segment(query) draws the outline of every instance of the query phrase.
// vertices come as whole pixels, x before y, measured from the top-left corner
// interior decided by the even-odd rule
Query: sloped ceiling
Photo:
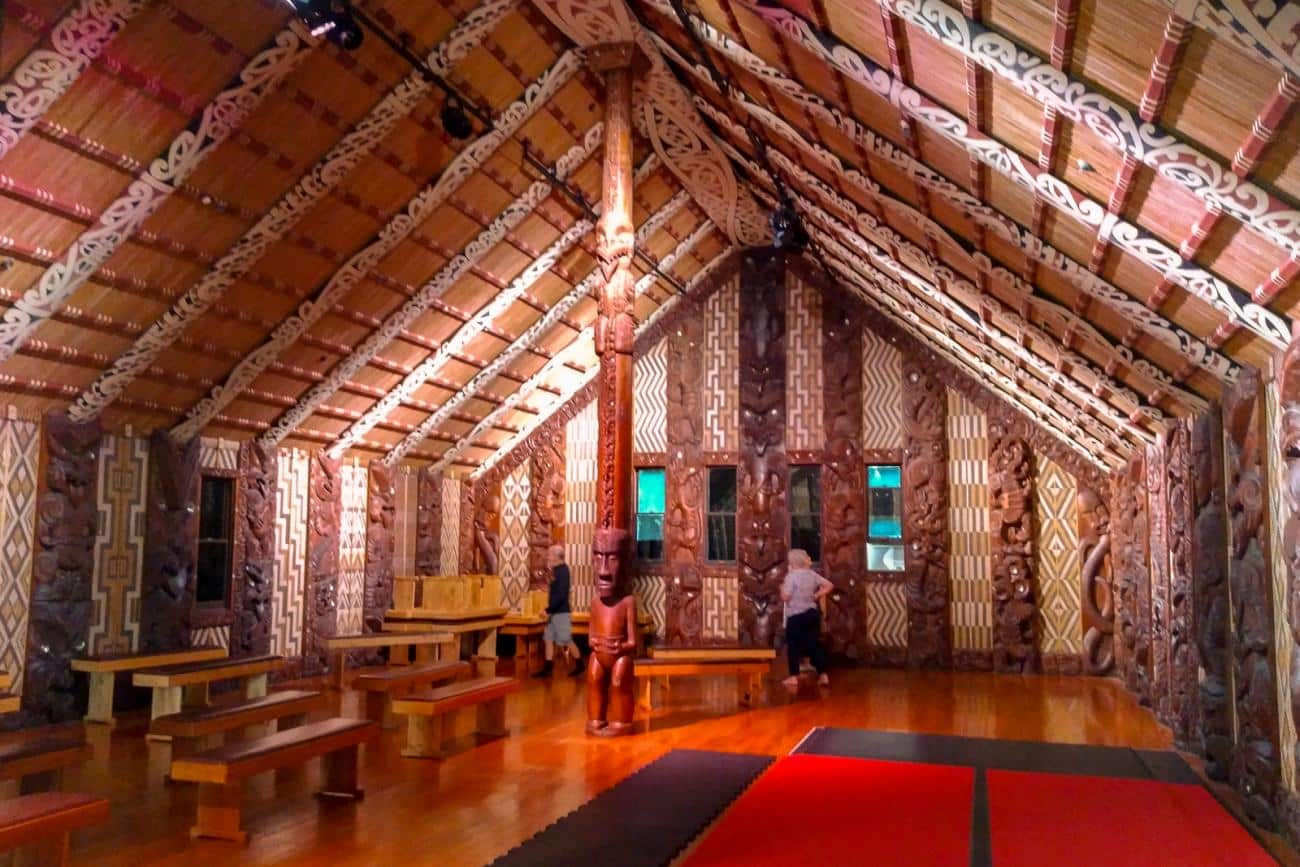
[[[470,471],[531,429],[590,379],[602,85],[581,54],[606,42],[636,41],[642,60],[637,92],[638,317],[647,322],[739,246],[768,243],[766,213],[781,196],[793,202],[812,239],[812,265],[999,392],[1100,466],[1111,466],[1158,435],[1169,419],[1205,409],[1245,363],[1266,366],[1290,335],[1300,261],[1296,35],[1285,21],[1216,2],[975,0],[470,0],[355,4],[492,119],[463,141],[449,137],[439,118],[446,98],[373,34],[352,54],[305,34],[282,1],[26,0],[5,5],[0,60],[0,393],[25,413],[65,408],[75,419],[296,444]],[[549,168],[544,176],[524,158],[524,148]]]

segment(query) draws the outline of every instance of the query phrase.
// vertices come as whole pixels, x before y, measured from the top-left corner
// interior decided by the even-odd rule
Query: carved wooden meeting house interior
[[[23,864],[567,865],[572,864],[1300,864],[1300,3],[1211,0],[0,0],[0,858]]]

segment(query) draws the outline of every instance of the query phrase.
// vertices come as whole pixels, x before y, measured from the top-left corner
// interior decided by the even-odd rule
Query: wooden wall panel
[[[1300,521],[1300,338],[1294,337],[1279,363],[1276,383],[1278,414],[1274,426],[1277,442],[1271,453],[1276,459],[1281,527],[1278,536],[1281,542],[1280,557],[1284,570],[1280,577],[1286,588],[1289,605],[1286,610],[1285,625],[1292,647],[1300,645]],[[1289,701],[1292,721],[1300,719],[1300,654],[1293,651],[1284,670],[1290,681]],[[1287,829],[1293,840],[1300,839],[1300,804],[1292,794],[1285,815]],[[1292,763],[1293,773],[1300,773],[1300,745],[1282,740],[1282,761]]]
[[[947,400],[946,432],[949,463],[949,519],[951,554],[951,619],[954,649],[958,659],[969,659],[968,651],[991,652],[993,645],[993,600],[991,538],[989,522],[990,509],[988,425],[985,413],[957,391],[945,389]]]
[[[1041,650],[1052,671],[1076,673],[1082,670],[1081,575],[1076,507],[1078,493],[1075,480],[1061,467],[1045,455],[1034,453],[1034,566],[1038,592],[1038,611],[1037,626]]]
[[[1121,472],[1117,474],[1115,484],[1116,513],[1111,525],[1115,541],[1116,645],[1117,663],[1126,686],[1143,704],[1150,701],[1149,581],[1148,562],[1149,529],[1147,510],[1145,463],[1143,452],[1135,452]]]
[[[415,574],[415,564],[418,512],[418,470],[407,465],[402,465],[394,468],[394,554],[393,565],[394,575],[410,576]]]
[[[1166,476],[1167,470],[1164,443],[1162,438],[1147,449],[1146,484],[1148,503],[1150,607],[1151,681],[1151,699],[1152,707],[1158,718],[1165,722],[1169,719],[1171,695],[1169,626],[1170,592],[1169,577]]]
[[[989,418],[991,528],[993,533],[992,568],[994,603],[994,669],[999,672],[1032,673],[1041,671],[1041,646],[1037,628],[1039,584],[1034,569],[1033,546],[1035,532],[1032,507],[1035,485],[1033,454],[1018,422],[1006,414],[996,413]]]
[[[705,381],[703,390],[704,422],[702,449],[707,452],[733,452],[739,449],[739,312],[740,296],[738,279],[731,278],[704,300],[704,359]]]
[[[767,250],[748,250],[741,264],[739,377],[740,395],[740,461],[738,475],[737,550],[740,586],[739,639],[743,645],[772,646],[782,625],[782,608],[778,592],[786,571],[789,534],[788,490],[789,471],[784,442],[786,427],[786,265],[783,253]]]
[[[633,453],[648,453],[661,454],[666,450],[667,432],[666,400],[667,396],[667,341],[661,341],[635,357],[633,367],[634,384],[633,399]]]
[[[667,355],[673,360],[667,371],[666,503],[664,565],[674,603],[665,607],[665,633],[673,644],[683,646],[699,644],[704,639],[705,617],[701,609],[704,586],[700,569],[707,555],[705,548],[706,474],[703,444],[705,437],[705,322],[696,302],[680,302],[695,306],[666,337]],[[732,578],[731,589],[735,597],[735,582]],[[634,416],[634,424],[639,427],[641,421]]]
[[[500,535],[502,492],[503,482],[507,467],[499,465],[488,474],[468,487],[472,487],[473,509],[472,542],[473,558],[472,573],[500,575]]]
[[[303,641],[304,674],[310,676],[324,672],[328,664],[328,655],[322,639],[338,633],[338,615],[342,508],[344,483],[341,462],[318,451],[312,455],[309,476],[307,591]]]
[[[309,518],[311,455],[299,449],[279,448],[278,453],[276,507],[276,556],[273,573],[271,652],[293,659],[301,656],[307,588],[306,576],[309,557]]]
[[[141,629],[140,650],[167,651],[191,645],[190,618],[195,587],[200,445],[197,438],[178,445],[164,431],[157,431],[150,438],[149,494],[144,561],[141,583]]]
[[[823,402],[824,392],[822,290],[789,272],[786,281],[786,387],[785,446],[787,451],[822,449],[825,443]],[[859,403],[853,408],[860,414]]]
[[[436,572],[442,575],[460,575],[461,505],[461,484],[459,480],[450,478],[442,478],[441,495],[442,501],[440,531],[440,558]]]
[[[1228,780],[1231,760],[1235,712],[1232,666],[1232,641],[1228,579],[1228,536],[1222,418],[1217,411],[1196,417],[1192,427],[1191,454],[1195,518],[1193,530],[1193,597],[1197,651],[1203,671],[1198,692],[1201,748],[1206,758],[1206,772],[1214,780]]]
[[[368,483],[366,467],[351,463],[342,466],[340,470],[342,489],[339,535],[339,569],[336,628],[339,634],[354,634],[362,631],[364,616],[367,517],[366,508]]]
[[[476,541],[475,527],[478,514],[475,497],[476,485],[467,478],[458,482],[458,492],[460,501],[457,549],[459,553],[458,573],[469,574],[479,572],[478,563],[480,558]]]
[[[11,417],[0,417],[0,666],[14,677],[12,692],[21,695],[26,665],[32,570],[33,565],[40,466],[41,430],[38,423]]]
[[[365,632],[377,632],[382,630],[385,612],[392,606],[395,547],[396,478],[394,469],[377,458],[368,463],[367,474],[364,577],[362,607],[362,625]]]
[[[1288,625],[1290,588],[1283,532],[1290,512],[1283,491],[1285,484],[1285,455],[1281,446],[1281,413],[1279,383],[1274,379],[1263,386],[1264,401],[1265,449],[1263,457],[1267,495],[1267,539],[1269,582],[1271,590],[1273,633],[1273,666],[1277,691],[1280,780],[1283,794],[1279,800],[1279,806],[1295,800],[1296,782],[1296,763],[1292,760],[1297,739],[1295,718],[1292,712],[1292,685],[1290,679],[1290,664],[1297,648]],[[1295,802],[1295,808],[1300,811],[1300,802]]]
[[[529,546],[528,531],[531,494],[531,460],[525,459],[502,477],[499,541],[499,565],[503,591],[503,604],[517,611],[529,587]]]
[[[1115,598],[1113,586],[1111,549],[1113,534],[1109,509],[1100,491],[1091,483],[1079,482],[1076,511],[1078,520],[1079,558],[1081,565],[1081,610],[1083,634],[1083,660],[1084,672],[1091,675],[1107,675],[1115,670]]]
[[[1170,577],[1169,613],[1170,675],[1169,721],[1176,743],[1189,750],[1199,741],[1197,727],[1199,708],[1197,689],[1199,660],[1195,643],[1194,629],[1195,619],[1193,579],[1195,565],[1193,544],[1194,498],[1191,457],[1191,423],[1183,418],[1171,425],[1166,445],[1165,494],[1167,503]]]
[[[902,356],[896,346],[887,339],[870,330],[864,330],[862,338],[863,447],[869,449],[890,449],[903,447],[903,403]]]
[[[97,500],[99,515],[95,554],[93,589],[94,611],[87,647],[91,654],[128,653],[138,648],[140,623],[140,600],[148,493],[149,448],[147,439],[131,436],[104,435],[98,451]],[[4,455],[0,453],[0,479],[10,479],[10,473]],[[28,577],[23,577],[24,632]],[[6,517],[0,513],[0,524],[6,524]],[[36,477],[34,472],[25,478],[30,482]],[[30,535],[25,543],[30,551]],[[0,610],[10,602],[0,603]]]
[[[529,588],[545,587],[550,579],[550,570],[546,564],[547,552],[550,545],[565,542],[565,497],[566,437],[567,421],[553,418],[538,429],[545,435],[537,437],[529,462],[528,563]]]
[[[594,590],[594,574],[591,551],[596,523],[597,435],[596,405],[592,402],[582,409],[568,422],[565,435],[566,459],[564,467],[565,479],[564,508],[566,558],[571,570],[571,606],[578,611],[589,609]]]
[[[440,575],[442,555],[441,551],[443,507],[441,474],[427,466],[421,469],[418,477],[416,547],[414,573],[420,575]]]
[[[254,439],[242,443],[238,453],[238,484],[236,532],[235,545],[241,549],[237,562],[242,563],[241,580],[237,582],[238,596],[234,600],[236,618],[231,627],[230,650],[233,657],[269,654],[271,645],[272,583],[276,550],[275,513],[277,486],[277,448],[264,446]]]
[[[950,606],[950,541],[948,523],[948,460],[946,434],[947,403],[943,386],[928,367],[911,356],[903,357],[903,397],[905,446],[903,474],[904,498],[904,542],[906,546],[906,583],[908,626],[908,664],[913,667],[948,668],[952,665]]]

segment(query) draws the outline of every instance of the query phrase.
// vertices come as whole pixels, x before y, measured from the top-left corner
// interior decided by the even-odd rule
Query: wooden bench
[[[27,794],[0,803],[0,852],[26,846],[22,867],[63,867],[67,865],[71,831],[106,821],[109,814],[109,801],[86,794],[55,792]]]
[[[447,716],[462,708],[477,705],[478,711],[476,731],[490,735],[505,735],[505,697],[521,688],[520,682],[514,678],[491,677],[460,682],[434,689],[426,693],[406,696],[393,701],[393,713],[407,717],[406,745],[402,750],[402,756],[418,758],[438,758],[444,754],[443,746],[452,728],[443,724]]]
[[[248,834],[241,828],[242,783],[246,778],[285,767],[301,764],[314,757],[323,756],[324,785],[319,795],[357,799],[363,794],[357,784],[358,746],[377,737],[380,728],[372,721],[335,718],[300,726],[252,740],[238,742],[172,761],[171,777],[174,781],[199,783],[196,823],[191,830],[191,836],[245,842]]]
[[[15,779],[20,780],[20,794],[59,790],[63,768],[89,760],[92,754],[91,746],[80,738],[49,736],[0,746],[0,779],[10,780]]]
[[[507,615],[504,626],[498,630],[500,635],[512,636],[516,639],[514,656],[516,673],[522,672],[526,674],[530,671],[533,655],[530,651],[536,648],[540,657],[543,644],[542,640],[548,618],[527,617],[518,615]]]
[[[483,612],[442,612],[446,617],[434,620],[426,619],[409,620],[397,619],[384,619],[383,633],[412,633],[432,630],[449,633],[455,636],[469,635],[474,645],[472,658],[480,675],[495,675],[497,630],[505,625],[505,609],[499,608],[488,611],[492,616],[484,617],[478,616]]]
[[[284,657],[267,655],[234,660],[221,659],[139,671],[133,677],[133,685],[153,688],[151,720],[178,712],[184,708],[207,707],[209,685],[216,680],[244,679],[244,696],[250,699],[266,695],[268,673],[284,666]],[[147,737],[154,740],[169,739],[151,732]]]
[[[765,659],[679,660],[655,657],[635,660],[635,673],[641,688],[641,694],[638,704],[645,709],[653,709],[652,685],[657,679],[666,689],[670,677],[691,677],[729,675],[736,675],[741,691],[741,704],[748,705],[762,688],[764,677],[770,672],[772,661],[770,657]]]
[[[385,667],[360,670],[352,682],[355,689],[366,692],[366,718],[380,722],[384,729],[395,728],[397,724],[393,715],[392,704],[394,695],[402,695],[420,687],[455,680],[469,674],[470,668],[468,663],[456,660],[404,667]]]
[[[113,706],[115,677],[118,673],[171,665],[178,665],[227,658],[228,649],[216,646],[200,646],[175,651],[137,654],[112,654],[77,658],[72,660],[71,667],[73,671],[88,673],[90,681],[88,712],[85,717],[86,722],[114,726]]]
[[[370,633],[339,635],[326,638],[325,643],[326,649],[333,654],[337,688],[342,689],[344,685],[347,652],[351,650],[387,647],[395,654],[400,647],[405,655],[406,648],[414,648],[415,663],[438,661],[442,653],[437,649],[442,645],[455,643],[457,637],[447,632],[426,631],[406,633]],[[390,665],[395,661],[390,655]]]
[[[0,695],[0,714],[16,712],[20,709],[21,701],[21,696],[7,692],[2,692]]]
[[[208,739],[236,729],[258,726],[271,721],[277,721],[278,731],[284,731],[304,723],[309,712],[323,708],[325,704],[325,697],[321,692],[298,690],[282,690],[235,704],[191,708],[157,718],[150,723],[150,734],[173,740],[173,758],[196,752],[210,745],[204,742]]]

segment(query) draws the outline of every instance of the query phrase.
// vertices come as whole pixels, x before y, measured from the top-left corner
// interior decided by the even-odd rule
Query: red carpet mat
[[[1148,780],[993,770],[986,771],[992,863],[998,867],[1092,865],[1114,862],[1114,853],[1123,853],[1123,863],[1152,867],[1156,865],[1262,867],[1276,863],[1232,816],[1201,786]]]
[[[795,754],[781,759],[730,808],[685,863],[690,867],[725,865],[813,865],[817,867],[852,864],[891,865],[970,865],[974,772],[972,768]]]

